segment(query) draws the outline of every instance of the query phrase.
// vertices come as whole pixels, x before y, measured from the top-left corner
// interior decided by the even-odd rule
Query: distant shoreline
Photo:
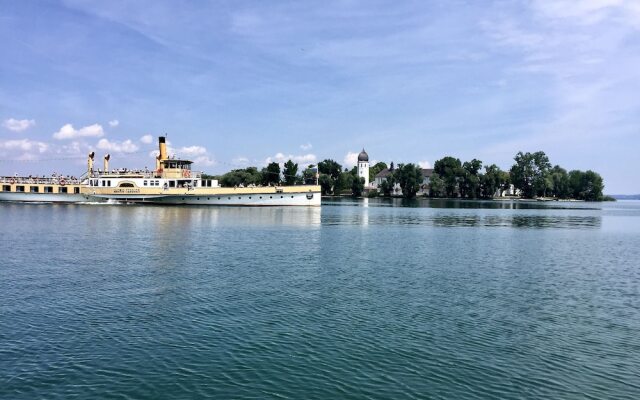
[[[640,194],[636,194],[632,195],[609,195],[612,197],[618,200],[640,200]]]

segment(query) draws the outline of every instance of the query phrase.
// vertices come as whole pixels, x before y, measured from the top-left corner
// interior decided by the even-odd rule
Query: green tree
[[[267,165],[267,167],[262,169],[263,181],[261,182],[265,185],[277,185],[280,181],[280,165],[276,162],[272,162]]]
[[[506,190],[510,189],[512,183],[511,180],[511,176],[509,171],[506,171],[500,170],[499,174],[500,178],[500,190]]]
[[[587,201],[602,201],[604,197],[603,195],[604,185],[602,177],[597,173],[591,170],[586,170],[583,180],[583,191],[584,195],[583,199]]]
[[[551,192],[555,197],[560,198],[567,198],[571,195],[570,191],[569,176],[566,170],[562,168],[558,165],[555,165],[549,173]]]
[[[570,196],[575,199],[582,199],[582,189],[584,172],[577,170],[573,170],[568,173],[569,184],[569,188]]]
[[[410,163],[408,164],[400,164],[394,174],[402,190],[403,197],[408,199],[415,198],[418,190],[423,181],[422,170],[418,165]]]
[[[569,171],[569,184],[571,193],[573,198],[588,201],[602,201],[604,197],[603,192],[604,186],[602,178],[599,174],[593,171],[589,170],[585,172],[576,170]]]
[[[302,176],[302,178],[303,184],[308,185],[315,185],[316,183],[316,177],[317,169],[314,165],[310,165],[303,171]]]
[[[389,173],[385,179],[384,179],[380,185],[380,189],[385,197],[387,197],[391,196],[394,189],[396,183],[395,172],[395,170],[393,173]]]
[[[298,172],[298,165],[297,163],[293,163],[292,160],[288,160],[284,165],[283,175],[284,177],[284,181],[286,185],[294,185],[296,182],[298,178],[297,174]]]
[[[478,173],[482,167],[482,161],[475,159],[469,162],[464,162],[459,181],[460,192],[462,197],[473,198],[477,198],[481,196],[481,174]]]
[[[228,172],[221,177],[220,180],[221,185],[227,187],[233,187],[242,185],[247,186],[252,184],[257,185],[263,181],[263,177],[262,172],[258,171],[256,167],[249,167],[244,169],[238,169]]]
[[[340,184],[340,179],[342,171],[341,165],[335,161],[330,159],[326,160],[322,161],[318,164],[318,168],[322,182],[326,185],[330,185],[330,189],[325,194],[333,193],[338,195],[341,189]],[[322,177],[323,175],[328,177],[323,179]]]
[[[446,197],[446,191],[445,184],[444,180],[440,176],[440,175],[434,172],[430,178],[429,185],[429,197]]]
[[[334,188],[334,194],[339,195],[346,191],[351,191],[353,180],[357,178],[357,167],[355,167],[350,171],[345,168],[338,179]]]
[[[525,198],[532,198],[540,194],[544,195],[549,184],[548,173],[551,167],[549,160],[544,152],[540,151],[533,153],[526,153],[518,152],[514,159],[516,162],[511,168],[510,172],[512,181],[516,188],[521,189]]]
[[[369,168],[369,181],[372,182],[375,180],[375,177],[378,173],[387,168],[387,164],[383,162],[379,162]]]
[[[459,189],[459,182],[463,174],[462,164],[460,160],[451,156],[447,156],[439,160],[434,163],[434,173],[438,174],[444,183],[445,192],[447,197],[455,197],[457,192]]]
[[[493,164],[485,167],[485,173],[481,177],[481,197],[486,198],[492,198],[498,190],[502,188],[502,184],[501,180],[504,175],[502,171],[497,165]]]
[[[329,175],[321,174],[318,180],[321,187],[322,196],[323,195],[328,195],[332,194],[333,186],[333,181]]]
[[[363,195],[364,189],[365,180],[364,177],[354,177],[354,179],[352,179],[352,183],[351,188],[353,197],[359,197]]]

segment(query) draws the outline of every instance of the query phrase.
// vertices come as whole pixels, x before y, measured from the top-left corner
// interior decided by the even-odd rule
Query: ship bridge
[[[160,160],[160,171],[164,178],[191,178],[192,176],[191,166],[193,162],[188,160],[172,159]]]

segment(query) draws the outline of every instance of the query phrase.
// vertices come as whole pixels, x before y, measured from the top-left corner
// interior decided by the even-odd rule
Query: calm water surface
[[[529,203],[418,201],[373,201],[327,200],[321,209],[289,208],[227,208],[0,204],[0,399],[110,398],[172,399],[205,397],[243,399],[404,399],[423,398],[506,399],[517,398],[640,399],[640,202],[594,203]]]

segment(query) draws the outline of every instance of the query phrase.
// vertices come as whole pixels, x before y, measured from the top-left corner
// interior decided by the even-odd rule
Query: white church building
[[[357,167],[358,177],[362,177],[365,181],[364,186],[365,188],[369,188],[370,184],[369,179],[369,157],[363,147],[363,151],[359,153]]]

